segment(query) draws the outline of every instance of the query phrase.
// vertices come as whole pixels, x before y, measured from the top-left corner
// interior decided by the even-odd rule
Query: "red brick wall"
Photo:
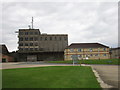
[[[2,59],[6,59],[6,62],[10,62],[14,61],[14,58],[10,56],[2,54]]]

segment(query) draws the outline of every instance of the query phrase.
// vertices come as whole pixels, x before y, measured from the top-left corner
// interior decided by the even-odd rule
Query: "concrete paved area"
[[[120,83],[120,79],[118,77],[118,69],[120,66],[114,65],[91,65],[92,67],[93,68],[97,71],[102,80],[107,84],[113,86],[113,88],[118,88],[119,87],[120,89],[119,85]],[[119,83],[119,84],[118,85],[118,83]]]
[[[2,67],[0,67],[0,69],[6,69],[19,68],[33,67],[37,67],[50,66],[73,66],[73,64],[55,64],[42,62],[20,62],[16,63],[2,63]],[[77,64],[76,66],[78,66]]]

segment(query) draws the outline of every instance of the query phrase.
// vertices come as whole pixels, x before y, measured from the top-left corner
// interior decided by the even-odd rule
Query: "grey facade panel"
[[[68,45],[68,35],[66,34],[40,34],[42,33],[38,30],[40,29],[19,29],[18,38],[19,38],[18,45],[19,43],[18,49],[18,53],[29,53],[27,54],[32,53],[38,53],[53,52],[64,52],[64,50]],[[28,56],[23,56],[26,57]]]

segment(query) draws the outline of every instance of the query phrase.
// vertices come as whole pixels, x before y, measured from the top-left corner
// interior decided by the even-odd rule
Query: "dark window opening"
[[[31,52],[33,49],[34,48],[30,48]]]
[[[52,40],[52,37],[50,37],[50,40]]]
[[[19,35],[23,35],[23,32],[19,32]]]
[[[28,48],[25,48],[26,51],[28,51]]]
[[[35,48],[36,52],[38,49],[39,48]]]
[[[67,37],[64,37],[64,40],[67,40]]]
[[[45,40],[47,40],[47,37],[45,37]]]
[[[33,46],[33,43],[30,43],[30,46]]]
[[[25,43],[25,46],[28,46],[28,43]]]
[[[55,37],[55,40],[57,40],[57,37]]]
[[[20,51],[23,51],[23,48],[19,48]]]
[[[25,40],[28,41],[28,37],[25,37]]]
[[[23,43],[20,43],[19,46],[23,46]]]
[[[25,32],[25,35],[28,35],[28,32]]]
[[[35,32],[35,35],[38,35],[38,32]]]
[[[30,41],[33,41],[33,37],[30,37]]]
[[[33,35],[33,32],[30,32],[30,35]]]
[[[19,41],[23,41],[23,38],[21,37],[20,36]]]
[[[61,40],[61,37],[59,37],[59,40]]]

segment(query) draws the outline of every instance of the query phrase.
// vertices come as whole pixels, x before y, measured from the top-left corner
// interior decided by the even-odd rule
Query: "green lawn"
[[[95,77],[93,72],[92,71],[91,67],[75,66],[51,66],[47,67],[41,67],[29,68],[13,69],[8,69],[2,70],[3,78],[2,82],[3,88],[100,88],[100,86]]]
[[[77,61],[77,63],[88,64],[105,64],[116,65],[120,65],[120,59],[102,59],[100,60],[81,60]],[[72,64],[74,62],[72,61],[47,61],[47,63],[59,63]]]

